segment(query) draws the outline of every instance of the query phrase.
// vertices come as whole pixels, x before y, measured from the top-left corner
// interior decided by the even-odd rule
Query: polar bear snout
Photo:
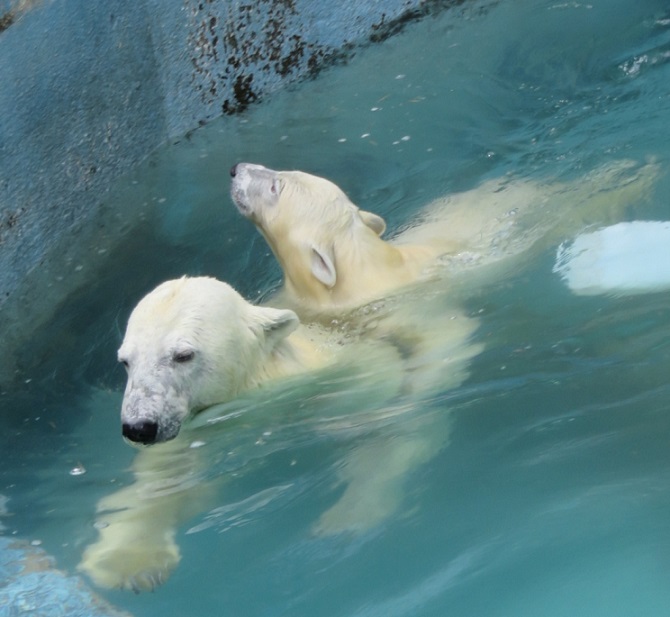
[[[187,389],[180,387],[173,383],[156,379],[151,383],[139,382],[131,376],[126,391],[122,405],[121,414],[122,435],[129,442],[140,445],[150,445],[169,441],[175,438],[180,431],[182,423],[189,413],[191,408],[191,403]]]
[[[144,420],[132,422],[124,422],[122,425],[122,433],[123,437],[134,443],[149,445],[155,443],[158,432],[158,426],[157,422]]]
[[[258,164],[246,163],[243,162],[235,164],[231,169],[230,172],[231,177],[235,178],[239,175],[255,171],[256,172],[265,173],[268,175],[277,173],[275,171]]]
[[[132,444],[141,445],[150,445],[167,442],[177,437],[180,432],[183,420],[186,413],[178,415],[165,408],[165,415],[147,414],[122,414],[121,422],[122,426],[122,435],[126,440]]]
[[[255,217],[259,216],[264,207],[274,205],[278,199],[280,187],[279,180],[275,171],[256,164],[246,163],[238,163],[231,168],[230,173],[232,179],[231,186],[231,197],[238,210],[244,217],[252,219],[257,222]]]

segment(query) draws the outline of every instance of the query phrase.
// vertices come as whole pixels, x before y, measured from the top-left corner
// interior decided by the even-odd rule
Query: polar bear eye
[[[129,368],[129,364],[128,360],[124,359],[119,359],[119,361],[124,367],[127,371]]]
[[[194,357],[195,353],[191,350],[186,351],[175,352],[173,355],[173,361],[177,363],[185,363],[191,361]]]

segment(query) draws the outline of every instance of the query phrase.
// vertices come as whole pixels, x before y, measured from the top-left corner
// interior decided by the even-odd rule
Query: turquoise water
[[[285,387],[262,405],[255,399],[241,418],[196,432],[214,455],[204,477],[226,479],[215,503],[180,527],[181,564],[166,584],[151,594],[101,593],[134,615],[339,616],[661,616],[670,613],[670,385],[670,292],[625,297],[573,295],[552,271],[557,246],[551,245],[503,279],[467,293],[465,310],[482,321],[475,338],[486,346],[472,362],[470,377],[456,388],[428,394],[405,413],[384,413],[384,405],[354,404],[350,383],[340,392],[330,384]],[[392,230],[402,227],[425,203],[444,193],[469,189],[505,173],[520,179],[573,181],[601,164],[621,159],[656,160],[662,172],[651,195],[620,215],[622,220],[670,220],[670,139],[670,8],[662,1],[593,0],[589,3],[510,0],[497,3],[473,2],[430,17],[309,82],[239,116],[214,122],[159,152],[111,195],[107,204],[128,218],[86,287],[71,295],[52,322],[40,328],[23,354],[34,361],[20,384],[2,395],[7,418],[3,430],[0,493],[8,498],[4,532],[41,543],[66,571],[73,571],[86,544],[95,538],[94,511],[97,500],[132,479],[128,468],[135,452],[120,439],[119,414],[125,376],[114,360],[129,311],[137,300],[160,281],[185,274],[209,274],[228,281],[249,299],[265,298],[279,284],[279,272],[260,235],[236,213],[228,196],[228,169],[239,160],[313,172],[334,179],[360,207],[383,214]],[[349,456],[421,426],[443,432],[447,416],[449,437],[435,456],[409,472],[399,509],[364,535],[314,536],[313,524],[343,493],[335,478]],[[97,241],[82,242],[82,264]]]

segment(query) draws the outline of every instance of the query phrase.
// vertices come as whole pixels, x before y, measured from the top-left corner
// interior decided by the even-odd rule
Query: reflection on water
[[[168,583],[153,594],[106,593],[109,599],[135,614],[338,615],[662,615],[670,607],[668,511],[668,352],[670,341],[670,297],[666,291],[640,296],[576,296],[552,270],[559,243],[570,238],[558,238],[509,273],[477,286],[467,278],[456,291],[465,313],[480,323],[474,341],[484,346],[461,385],[415,396],[411,405],[381,404],[362,398],[355,378],[333,375],[318,381],[292,381],[217,410],[186,435],[209,460],[204,479],[223,482],[211,504],[179,528],[182,563]],[[444,193],[471,189],[492,178],[570,182],[615,159],[655,160],[661,172],[650,196],[619,213],[619,221],[670,220],[667,201],[670,18],[665,1],[587,3],[502,2],[481,11],[475,2],[430,18],[315,80],[239,117],[213,123],[157,154],[109,198],[109,207],[138,217],[118,234],[99,260],[62,263],[63,273],[82,264],[87,283],[60,305],[52,321],[37,327],[19,356],[19,380],[3,394],[1,494],[6,497],[3,533],[41,542],[62,568],[73,570],[92,538],[96,501],[130,482],[134,450],[121,441],[118,416],[125,377],[114,357],[132,305],[159,281],[187,274],[208,274],[226,280],[252,301],[267,296],[279,285],[279,271],[262,239],[235,211],[227,195],[229,167],[242,159],[278,168],[299,168],[331,178],[360,206],[384,215],[392,231],[407,225],[422,206]],[[362,534],[323,535],[314,532],[320,517],[346,495],[349,460],[381,478],[394,462],[384,457],[390,442],[402,458],[404,437],[419,432],[447,438],[404,479],[401,503],[392,516]]]

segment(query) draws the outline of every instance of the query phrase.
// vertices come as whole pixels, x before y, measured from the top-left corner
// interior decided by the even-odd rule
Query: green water
[[[336,616],[661,616],[670,613],[670,406],[670,292],[625,297],[573,295],[552,271],[557,246],[552,244],[501,279],[465,293],[464,309],[482,322],[475,338],[484,345],[463,385],[418,397],[407,413],[390,413],[380,404],[351,404],[355,382],[339,392],[328,383],[275,390],[273,401],[253,400],[244,419],[195,431],[214,455],[205,477],[227,480],[214,504],[179,528],[182,562],[168,582],[152,594],[102,593],[135,615]],[[652,194],[621,215],[624,220],[669,220],[670,10],[662,1],[598,0],[588,3],[522,2],[468,3],[407,27],[403,34],[358,54],[352,61],[241,115],[216,121],[157,153],[110,196],[107,205],[125,217],[81,290],[72,293],[51,322],[40,327],[22,354],[26,371],[13,389],[5,392],[0,493],[8,498],[4,533],[41,542],[64,570],[73,571],[86,544],[95,537],[94,512],[97,500],[132,479],[128,468],[135,452],[120,439],[119,414],[125,376],[114,360],[129,312],[142,295],[163,280],[187,274],[207,274],[226,280],[252,301],[266,296],[279,285],[280,273],[261,236],[236,213],[228,195],[230,166],[241,160],[324,175],[338,183],[360,207],[383,214],[392,230],[402,227],[431,199],[508,173],[520,179],[573,181],[599,165],[620,159],[656,160],[661,172]],[[336,480],[346,460],[417,429],[448,435],[440,451],[408,474],[399,509],[364,535],[315,537],[313,524],[343,493]],[[88,266],[87,252],[103,241],[94,236],[82,243],[82,266]],[[69,473],[81,464],[86,474]]]

